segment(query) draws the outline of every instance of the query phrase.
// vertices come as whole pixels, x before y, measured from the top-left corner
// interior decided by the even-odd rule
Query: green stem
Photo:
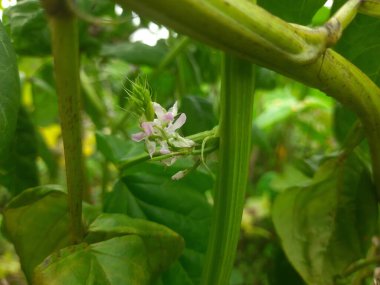
[[[52,35],[52,46],[57,93],[58,97],[59,111],[64,147],[69,212],[70,216],[71,236],[73,244],[81,241],[83,233],[82,216],[82,197],[84,190],[85,184],[84,163],[82,155],[80,100],[79,61],[78,34],[76,18],[70,12],[62,1],[54,1],[44,0],[42,2],[47,12]]]
[[[220,285],[229,284],[230,275],[233,265],[238,241],[245,194],[248,178],[248,169],[251,145],[251,132],[253,105],[254,83],[254,77],[252,64],[236,57],[226,55],[224,59],[221,98],[221,110],[219,130],[220,139],[219,156],[219,171],[217,177],[214,201],[214,208],[208,247],[201,284],[205,285],[216,284]]]

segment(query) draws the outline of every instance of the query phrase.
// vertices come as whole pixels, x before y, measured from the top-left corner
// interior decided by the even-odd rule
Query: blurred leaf
[[[307,25],[311,23],[311,20],[315,13],[323,6],[326,1],[324,0],[284,0],[280,1],[276,0],[259,0],[258,4],[275,15],[279,17],[288,22]]]
[[[6,27],[10,32],[13,44],[18,54],[33,56],[42,56],[51,54],[50,43],[50,33],[44,12],[41,6],[40,1],[36,0],[25,0],[17,3],[17,5],[12,6],[4,10],[4,23]]]
[[[154,90],[153,95],[153,99],[157,102],[164,106],[174,101],[174,95],[177,82],[176,77],[169,71],[165,71],[158,73],[152,73],[148,78],[148,82],[150,86],[151,90]]]
[[[107,135],[97,132],[96,135],[96,142],[98,150],[110,161],[116,164],[120,162],[144,153],[143,144],[138,144],[135,142],[129,140],[127,141],[124,139],[111,135]]]
[[[180,111],[186,114],[187,118],[186,122],[181,129],[184,135],[186,136],[208,130],[211,130],[217,123],[216,117],[213,112],[213,107],[212,103],[208,100],[202,97],[196,96],[187,96],[182,99]]]
[[[191,57],[186,53],[181,53],[176,57],[177,77],[177,82],[179,91],[182,96],[197,94],[201,94],[200,83],[201,85],[201,76],[199,68],[192,60],[191,62]]]
[[[177,234],[162,226],[142,220],[132,219],[124,215],[114,214],[102,214],[90,226],[86,240],[90,241],[90,245],[84,243],[79,245],[65,248],[47,258],[36,270],[35,284],[70,284],[74,285],[91,284],[116,284],[132,284],[151,285],[161,272],[166,270],[169,266],[179,255],[183,246],[183,241]]]
[[[37,132],[36,137],[37,135],[38,153],[39,155],[46,165],[49,174],[49,178],[53,181],[57,178],[59,168],[57,155],[52,151],[44,140],[41,134]]]
[[[255,79],[255,88],[258,89],[263,89],[270,90],[275,88],[277,83],[276,81],[277,77],[280,77],[273,71],[265,68],[259,67],[256,68]]]
[[[66,193],[50,187],[40,187],[26,190],[10,202],[4,211],[4,218],[2,226],[2,230],[6,236],[14,244],[17,254],[19,255],[22,268],[28,280],[31,281],[34,268],[39,264],[50,254],[54,251],[69,245],[69,237],[68,232],[69,222]]]
[[[19,101],[20,95],[19,78],[16,57],[14,53],[13,48],[0,21],[0,42],[2,43],[0,46],[0,70],[1,74],[0,79],[0,158],[7,153],[9,145],[13,137],[16,126],[18,111],[19,113]]]
[[[16,195],[25,189],[39,185],[39,179],[36,161],[38,154],[38,147],[37,136],[33,125],[25,109],[20,107],[15,136],[13,137],[12,144],[8,152],[0,158],[0,184],[1,184],[8,188],[12,195]]]
[[[285,255],[282,249],[278,248],[275,248],[272,258],[273,260],[273,265],[268,273],[269,285],[281,285],[285,284],[298,285],[305,285],[305,283],[299,275],[291,265]]]
[[[313,17],[312,20],[312,25],[315,26],[320,26],[324,24],[330,17],[331,12],[330,8],[324,6],[320,8]]]
[[[350,110],[338,103],[335,105],[334,114],[334,131],[336,139],[338,140],[341,145],[345,140],[349,132],[353,126],[357,119],[357,116]]]
[[[217,83],[219,77],[221,65],[221,60],[220,51],[211,48],[205,45],[196,42],[192,42],[192,43],[188,49],[188,55],[192,62],[197,65],[202,81],[208,83],[212,84],[213,83]]]
[[[155,67],[159,65],[161,61],[165,56],[167,52],[167,48],[164,44],[160,44],[153,47],[139,42],[132,43],[128,42],[117,43],[107,44],[103,45],[100,55],[104,57],[109,57],[121,59],[129,63],[140,65],[146,65]]]
[[[380,35],[379,31],[380,29],[380,22],[377,18],[372,18],[366,15],[358,14],[350,25],[345,30],[343,35],[336,46],[336,50],[355,65],[358,67],[372,79],[375,83],[380,84],[380,59],[379,55]],[[343,0],[335,0],[333,7],[333,11],[335,11],[347,1]]]
[[[166,170],[160,165],[146,163],[132,170],[117,183],[114,189],[108,196],[105,202],[105,212],[110,212],[123,213],[133,217],[145,218],[152,221],[165,225],[181,235],[185,240],[186,248],[184,253],[179,260],[181,269],[178,264],[163,277],[164,280],[177,280],[178,283],[164,283],[165,285],[186,284],[190,279],[195,284],[199,283],[201,273],[202,269],[203,257],[207,247],[207,240],[209,231],[211,208],[202,192],[212,187],[212,180],[206,175],[199,172],[193,172],[183,179],[178,181],[172,181],[170,177],[176,169],[171,168]],[[178,281],[178,278],[183,281]]]
[[[283,247],[290,261],[308,284],[319,285],[334,285],[334,278],[353,262],[359,259],[364,258],[371,242],[371,237],[377,232],[378,211],[375,190],[368,172],[358,160],[353,155],[345,160],[340,157],[328,160],[318,170],[313,180],[308,186],[291,188],[278,197],[274,205],[273,218],[276,229],[282,241]]]
[[[58,101],[55,89],[55,84],[53,76],[53,66],[51,62],[49,62],[41,66],[38,70],[33,76],[30,81],[32,89],[33,101],[33,107],[32,118],[36,125],[41,126],[46,126],[58,123]]]

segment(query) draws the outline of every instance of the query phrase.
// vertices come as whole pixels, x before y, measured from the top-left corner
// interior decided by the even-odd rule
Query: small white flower
[[[151,157],[153,156],[156,151],[157,145],[161,146],[158,151],[162,154],[169,154],[174,150],[193,147],[195,144],[192,140],[184,138],[177,133],[177,130],[185,124],[187,117],[183,112],[176,120],[178,113],[178,106],[177,102],[167,111],[159,104],[155,102],[152,102],[153,109],[157,118],[152,121],[143,122],[139,125],[143,131],[132,135],[132,140],[138,142],[145,140],[146,149]],[[177,157],[173,157],[163,161],[166,165],[170,165],[174,163]]]

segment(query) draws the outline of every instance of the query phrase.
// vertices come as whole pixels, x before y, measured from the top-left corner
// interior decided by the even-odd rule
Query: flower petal
[[[160,161],[167,166],[171,166],[177,159],[177,157],[173,157],[166,159]]]
[[[171,178],[173,180],[178,180],[182,179],[185,175],[187,171],[183,170],[184,171],[180,171],[174,174]]]
[[[162,121],[164,120],[164,117],[167,112],[166,111],[161,105],[155,102],[153,102],[153,107],[156,115],[159,120]]]
[[[141,132],[133,134],[132,135],[131,137],[133,141],[138,142],[142,141],[146,136],[146,133],[144,132]]]
[[[179,117],[174,123],[169,125],[166,129],[167,132],[169,133],[173,133],[178,129],[182,127],[185,123],[187,118],[186,119],[186,114],[182,113]]]
[[[176,117],[178,113],[178,103],[177,100],[171,108],[169,108],[168,112],[172,113],[174,118],[175,117]]]
[[[147,139],[146,138],[145,142],[147,150],[151,158],[152,158],[152,157],[154,154],[156,150],[156,143],[153,141],[151,141]]]
[[[145,122],[141,123],[141,126],[147,136],[149,136],[153,134],[154,130],[153,128],[154,124],[153,122]]]
[[[160,151],[161,154],[168,154],[172,152],[169,149],[168,145],[166,141],[161,141],[160,146],[161,146]]]

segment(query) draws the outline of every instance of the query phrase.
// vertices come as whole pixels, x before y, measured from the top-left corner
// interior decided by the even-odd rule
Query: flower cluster
[[[186,121],[186,116],[184,113],[180,114],[178,118],[176,118],[178,114],[178,106],[177,102],[167,111],[159,104],[155,102],[151,102],[155,114],[157,118],[153,119],[153,121],[145,121],[140,124],[142,130],[143,131],[132,135],[132,140],[138,142],[144,140],[148,152],[151,158],[158,150],[161,155],[169,154],[174,150],[193,147],[196,144],[191,140],[178,135],[177,130],[183,126]],[[167,165],[173,164],[177,157],[172,157],[162,161]]]

